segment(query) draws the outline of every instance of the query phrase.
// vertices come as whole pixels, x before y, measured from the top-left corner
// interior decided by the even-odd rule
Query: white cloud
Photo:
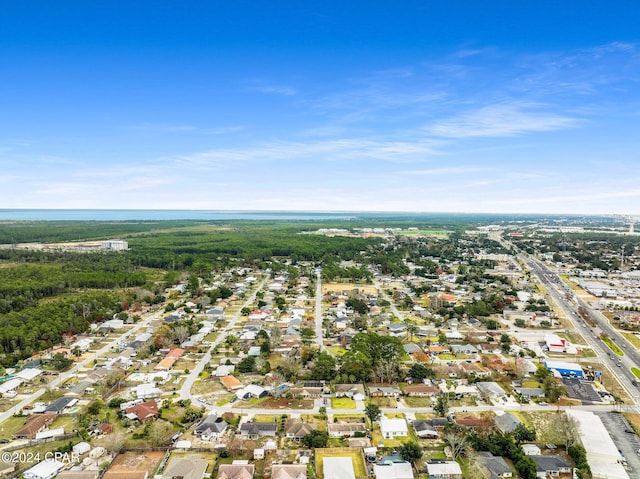
[[[277,161],[286,160],[295,161],[313,159],[320,161],[374,159],[383,161],[400,162],[414,161],[438,154],[437,147],[440,143],[435,141],[391,141],[363,139],[334,139],[325,141],[307,142],[290,142],[284,141],[268,143],[257,147],[211,150],[177,157],[177,161],[193,166],[210,167],[230,166],[235,163],[254,161]]]
[[[261,85],[255,86],[249,88],[250,91],[263,93],[280,95],[285,96],[292,96],[297,94],[297,90],[292,87],[283,85]]]
[[[539,110],[534,105],[523,103],[500,103],[464,113],[435,123],[425,128],[427,132],[439,137],[450,138],[491,137],[510,137],[531,132],[550,131],[570,128],[579,123],[579,119]]]

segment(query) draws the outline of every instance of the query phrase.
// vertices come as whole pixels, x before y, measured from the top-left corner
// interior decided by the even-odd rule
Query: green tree
[[[416,381],[421,381],[426,378],[431,378],[435,377],[435,373],[432,369],[421,363],[416,363],[411,366],[409,373],[409,377]]]
[[[242,373],[248,373],[253,372],[253,371],[255,367],[255,357],[253,356],[247,356],[238,363],[236,367],[239,372]]]
[[[405,443],[400,447],[398,451],[402,459],[414,465],[422,456],[423,451],[420,445],[412,441],[410,441]]]
[[[302,438],[302,443],[308,448],[326,448],[328,441],[328,433],[323,430],[314,430],[309,433]]]
[[[56,353],[51,360],[50,364],[54,369],[58,371],[62,371],[68,369],[74,362],[60,353]]]
[[[536,441],[536,433],[535,429],[530,429],[526,427],[523,423],[519,423],[512,433],[514,439],[516,443],[521,444],[527,442]]]
[[[328,380],[332,379],[335,375],[336,371],[336,361],[334,357],[329,354],[325,352],[321,352],[316,356],[312,370],[310,376],[311,379],[322,380]]]
[[[375,404],[370,403],[366,405],[365,410],[365,415],[369,418],[371,426],[371,428],[373,428],[373,424],[374,422],[379,420],[381,416],[381,411],[380,407]]]
[[[433,408],[438,415],[442,417],[446,416],[449,410],[448,397],[446,394],[440,394],[437,398],[435,406]]]

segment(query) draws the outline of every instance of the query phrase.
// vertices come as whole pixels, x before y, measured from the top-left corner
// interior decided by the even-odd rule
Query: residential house
[[[482,343],[477,346],[479,352],[487,354],[500,354],[501,352],[501,347],[499,343],[497,342],[485,342],[487,343]]]
[[[491,377],[492,373],[491,369],[485,367],[478,363],[473,363],[463,362],[459,364],[459,368],[462,374],[470,376],[474,376],[480,378],[484,378]]]
[[[231,375],[223,376],[220,380],[221,384],[230,392],[234,392],[243,388],[243,385],[238,379]]]
[[[13,437],[17,439],[35,439],[36,434],[44,430],[54,421],[57,416],[57,413],[44,413],[42,414],[32,415],[27,420],[25,425],[13,434]]]
[[[258,438],[271,436],[272,437],[276,436],[277,430],[277,424],[274,422],[248,422],[241,425],[240,429],[240,433],[242,437],[250,439],[258,439]]]
[[[46,407],[45,412],[58,414],[62,413],[63,410],[69,406],[74,404],[79,401],[76,399],[63,397],[58,399]]]
[[[510,413],[506,413],[495,417],[495,422],[497,429],[501,432],[505,434],[513,432],[522,422],[514,415]]]
[[[217,414],[210,414],[203,419],[196,427],[194,431],[194,435],[200,436],[204,440],[211,440],[219,438],[226,431],[228,424],[222,418],[217,416]]]
[[[172,457],[163,472],[161,477],[164,479],[171,479],[179,477],[183,479],[202,479],[208,466],[208,461],[197,456],[191,455],[185,456],[176,456]]]
[[[491,381],[484,381],[482,382],[478,382],[475,384],[480,393],[484,400],[490,403],[494,402],[499,401],[501,397],[505,397],[506,393],[498,383]]]
[[[366,433],[367,430],[364,424],[360,423],[333,423],[327,425],[327,431],[330,437],[353,437],[357,433]]]
[[[417,384],[415,385],[409,385],[404,388],[404,394],[411,397],[434,397],[436,396],[441,392],[437,386],[424,384]]]
[[[389,336],[390,335],[396,337],[402,337],[406,336],[406,325],[403,323],[393,323],[388,325]]]
[[[457,462],[451,461],[436,461],[425,463],[429,479],[462,479],[462,471],[460,466]]]
[[[369,392],[369,397],[399,397],[401,392],[399,386],[368,386]]]
[[[504,479],[513,477],[513,472],[511,468],[501,456],[495,456],[489,452],[480,452],[479,454],[478,461],[488,474],[488,479]]]
[[[267,390],[261,386],[253,384],[251,384],[241,389],[236,390],[236,396],[240,399],[262,398],[268,394]]]
[[[303,387],[301,388],[292,388],[289,390],[294,397],[300,397],[304,399],[317,398],[321,397],[323,393],[323,387]]]
[[[405,461],[401,461],[395,462],[383,463],[378,463],[374,465],[374,474],[377,479],[414,479],[413,469],[410,463]]]
[[[464,345],[452,345],[451,347],[451,351],[456,354],[475,355],[478,353],[478,349],[472,345],[468,344]]]
[[[323,457],[324,479],[355,479],[355,474],[352,457]]]
[[[531,457],[536,465],[536,477],[541,479],[562,478],[571,479],[573,476],[573,469],[569,463],[565,459],[560,456],[554,455],[532,455]]]
[[[155,382],[151,382],[149,383],[145,383],[137,385],[135,389],[136,393],[136,397],[140,399],[148,399],[160,397],[161,391],[158,387],[157,389]]]
[[[307,466],[300,464],[276,464],[272,466],[271,479],[307,479]]]
[[[52,459],[47,459],[43,461],[26,470],[22,475],[27,479],[52,479],[65,467],[65,463]]]
[[[255,467],[253,464],[219,464],[217,479],[253,479]]]
[[[131,420],[137,420],[141,422],[145,422],[154,418],[158,416],[159,412],[158,403],[154,400],[149,400],[125,409],[125,417]]]
[[[439,384],[439,389],[444,393],[452,393],[459,397],[474,397],[478,395],[478,389],[474,386],[468,385],[466,380],[460,379],[441,381]]]
[[[417,436],[420,438],[429,439],[438,439],[438,433],[435,428],[430,421],[424,420],[415,420],[412,424]]]
[[[493,422],[489,419],[470,416],[467,416],[463,418],[456,418],[455,423],[460,426],[470,429],[488,430],[493,426]]]
[[[513,390],[521,396],[527,399],[527,400],[543,398],[545,397],[544,389],[540,388],[528,388],[518,387]]]
[[[392,419],[382,416],[379,422],[381,434],[385,439],[389,439],[397,437],[406,437],[408,434],[408,429],[406,421],[404,419],[396,418]]]
[[[305,436],[318,428],[317,424],[313,423],[306,423],[299,419],[293,419],[289,419],[286,423],[285,429],[285,433],[286,437],[294,440],[299,441]]]
[[[334,386],[335,396],[338,397],[348,397],[355,400],[365,400],[365,390],[363,384],[337,384]]]

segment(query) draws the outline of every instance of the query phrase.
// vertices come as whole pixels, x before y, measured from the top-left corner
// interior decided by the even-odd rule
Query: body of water
[[[201,220],[205,221],[216,220],[348,220],[357,218],[353,213],[294,212],[278,211],[232,211],[210,210],[141,210],[75,209],[0,209],[0,221],[122,221],[145,220]]]

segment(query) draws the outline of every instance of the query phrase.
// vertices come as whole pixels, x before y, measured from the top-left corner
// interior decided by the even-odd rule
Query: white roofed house
[[[408,434],[408,429],[406,421],[403,419],[396,418],[392,419],[382,416],[379,422],[381,434],[385,439],[389,439],[397,437],[406,437]]]
[[[39,463],[25,471],[23,475],[27,479],[51,479],[57,475],[65,466],[65,464],[56,460],[50,459],[52,460],[45,460]]]
[[[460,466],[457,462],[451,461],[436,461],[432,462],[425,463],[429,479],[462,479],[462,471]]]
[[[355,479],[355,473],[352,457],[323,457],[324,479]]]
[[[147,399],[159,397],[161,393],[161,389],[157,388],[154,382],[146,383],[137,385],[135,389],[136,393],[136,397],[140,399]]]

